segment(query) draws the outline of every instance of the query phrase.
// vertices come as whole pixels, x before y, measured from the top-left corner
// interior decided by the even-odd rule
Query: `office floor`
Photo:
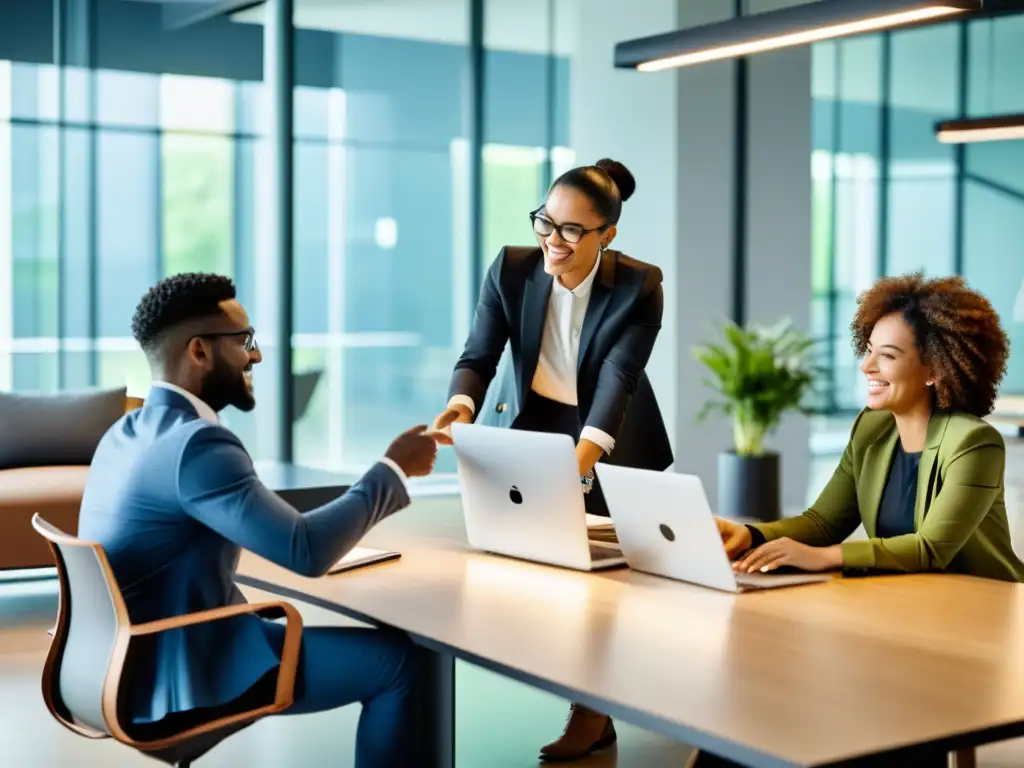
[[[0,582],[0,750],[5,768],[48,768],[56,766],[127,768],[158,764],[110,741],[94,742],[79,738],[57,725],[48,715],[39,692],[40,673],[49,639],[44,631],[52,624],[56,608],[56,583],[52,580]],[[558,734],[566,713],[566,702],[467,665],[460,665],[457,672],[457,765],[461,768],[522,768],[536,765],[537,748]],[[205,768],[230,768],[248,763],[254,766],[288,766],[292,768],[352,765],[352,747],[358,708],[352,707],[339,711],[301,717],[269,719],[226,741],[196,765]],[[577,764],[581,768],[640,766],[644,768],[682,768],[690,752],[689,748],[620,722],[618,748]],[[1007,500],[1016,543],[1024,544],[1024,441],[1012,441],[1007,471]],[[1007,768],[1024,765],[1024,739],[989,746],[979,751],[982,768]],[[317,608],[299,605],[306,623],[340,623],[345,621]],[[817,460],[811,484],[823,482],[834,465],[834,458]],[[253,590],[250,599],[265,597]]]

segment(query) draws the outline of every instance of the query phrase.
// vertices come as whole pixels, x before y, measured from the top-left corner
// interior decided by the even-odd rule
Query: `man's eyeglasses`
[[[250,353],[258,349],[258,345],[255,339],[254,331],[250,330],[229,332],[198,334],[199,338],[213,339],[223,337],[230,337],[245,336],[244,343],[244,350]]]
[[[572,244],[579,243],[586,234],[607,229],[607,225],[588,229],[578,224],[570,223],[558,225],[539,213],[543,207],[529,213],[534,231],[539,236],[546,237],[557,231],[562,240]]]

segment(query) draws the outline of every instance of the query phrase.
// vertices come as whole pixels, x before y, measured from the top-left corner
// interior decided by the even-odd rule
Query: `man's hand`
[[[391,444],[386,452],[385,456],[396,463],[408,477],[427,476],[433,469],[437,453],[437,443],[450,444],[450,438],[440,433],[429,431],[426,425],[418,425],[398,436]]]
[[[446,430],[453,423],[465,423],[467,424],[472,422],[472,413],[469,408],[464,405],[459,404],[449,407],[444,411],[435,419],[433,427],[434,431],[439,431]]]
[[[842,568],[842,554],[840,546],[814,547],[799,543],[789,538],[781,538],[763,544],[733,564],[734,570],[741,572],[770,572],[782,566],[788,566],[811,572],[818,572]]]
[[[715,521],[725,549],[730,560],[734,559],[748,550],[752,544],[752,536],[750,531],[746,526],[716,516]]]

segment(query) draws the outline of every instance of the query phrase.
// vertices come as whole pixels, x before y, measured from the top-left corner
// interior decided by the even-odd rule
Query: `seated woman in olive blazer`
[[[998,316],[985,298],[966,287],[960,277],[930,279],[915,275],[883,279],[859,297],[857,313],[851,325],[855,350],[864,359],[860,367],[868,381],[867,408],[858,415],[840,464],[813,506],[800,516],[750,527],[724,520],[717,521],[726,548],[739,572],[770,571],[785,565],[816,572],[841,568],[903,572],[946,571],[1010,581],[1024,581],[1024,566],[1012,549],[1004,498],[1005,447],[1000,433],[981,418],[991,412],[1008,357],[1008,342]],[[845,541],[862,522],[869,539]]]

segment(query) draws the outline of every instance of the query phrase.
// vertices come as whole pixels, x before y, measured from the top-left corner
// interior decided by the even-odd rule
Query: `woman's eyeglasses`
[[[607,225],[588,229],[578,224],[570,223],[559,225],[540,214],[540,208],[530,213],[530,217],[534,231],[538,235],[544,237],[550,236],[556,230],[562,240],[572,244],[579,243],[586,234],[607,229]]]
[[[259,348],[255,338],[254,330],[245,330],[243,331],[229,332],[198,334],[199,338],[215,339],[213,338],[245,336],[244,343],[244,348],[246,352],[252,352]]]

